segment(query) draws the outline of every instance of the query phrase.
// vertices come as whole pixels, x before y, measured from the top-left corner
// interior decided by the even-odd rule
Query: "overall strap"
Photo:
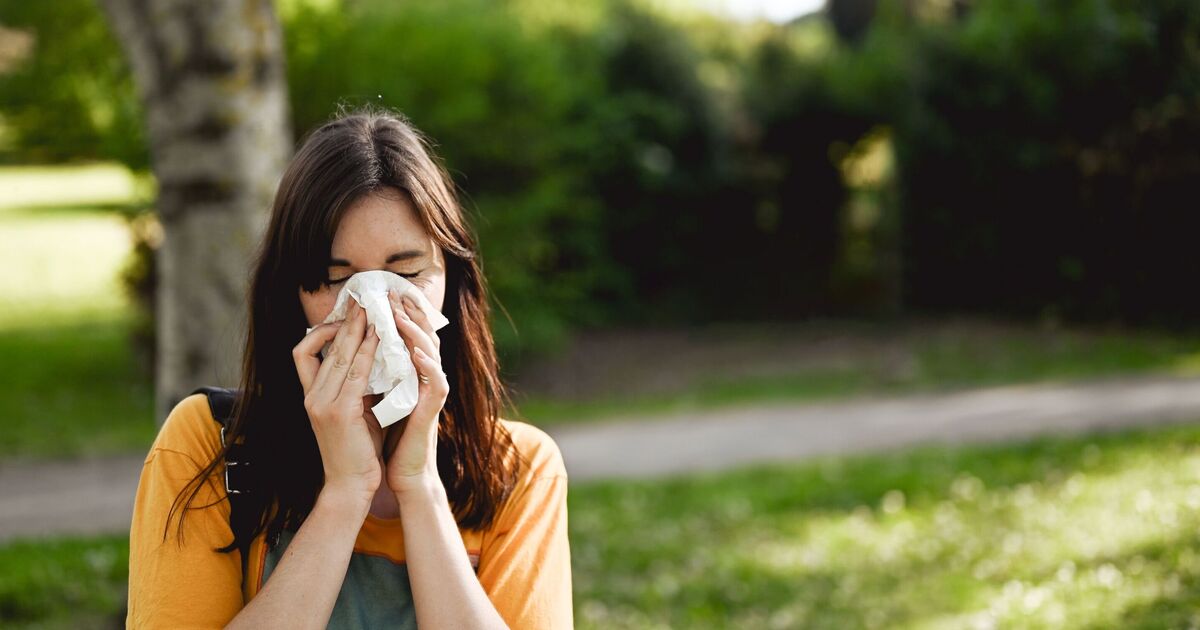
[[[230,503],[230,528],[233,533],[233,524],[246,517],[246,507],[251,493],[248,482],[250,462],[244,457],[244,447],[240,444],[235,444],[226,451],[224,479],[226,492]],[[197,389],[191,394],[202,393],[206,395],[213,418],[220,425],[221,445],[226,447],[226,434],[232,422],[237,393],[234,389],[205,386]],[[244,576],[247,567],[249,552],[249,541],[239,545]]]

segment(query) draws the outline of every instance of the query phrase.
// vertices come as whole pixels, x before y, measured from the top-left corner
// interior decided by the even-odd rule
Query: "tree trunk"
[[[160,188],[156,207],[166,235],[158,253],[156,417],[160,424],[174,405],[198,385],[237,385],[245,331],[246,292],[252,256],[265,226],[273,193],[291,151],[282,33],[270,0],[99,0],[133,70],[144,112],[154,171]]]

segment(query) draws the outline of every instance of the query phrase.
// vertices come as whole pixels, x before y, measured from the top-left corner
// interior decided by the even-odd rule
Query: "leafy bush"
[[[116,40],[112,36],[95,1],[89,0],[56,0],[52,2],[0,2],[0,26],[11,30],[0,35],[12,42],[13,57],[6,61],[0,53],[0,124],[5,142],[0,151],[0,162],[39,163],[94,159],[118,160],[138,170],[148,167],[149,156],[142,132],[141,111],[131,77]],[[29,46],[17,46],[16,41],[29,41]]]
[[[1200,4],[1178,1],[1073,0],[1069,2],[994,0],[979,4],[961,24],[916,29],[913,33],[907,90],[893,113],[902,209],[904,277],[909,308],[936,311],[968,310],[1059,318],[1162,323],[1193,322],[1200,313],[1200,297],[1188,289],[1200,270],[1200,260],[1191,251],[1200,223],[1192,193],[1200,176],[1196,148],[1200,133]]]

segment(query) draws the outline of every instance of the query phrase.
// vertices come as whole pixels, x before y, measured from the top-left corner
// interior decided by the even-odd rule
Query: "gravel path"
[[[610,422],[548,428],[561,449],[574,482],[610,478],[642,478],[724,469],[757,463],[798,460],[818,455],[877,451],[933,442],[968,443],[1017,440],[1043,434],[1074,433],[1200,420],[1200,379],[1142,378],[1059,385],[1008,386],[959,392],[800,405],[778,404],[734,407],[664,416],[615,418]],[[127,531],[142,454],[103,459],[54,462],[0,462],[0,540],[18,537]]]

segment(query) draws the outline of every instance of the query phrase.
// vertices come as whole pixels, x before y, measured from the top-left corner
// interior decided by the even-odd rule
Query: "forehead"
[[[390,188],[359,198],[343,213],[334,236],[331,248],[331,257],[367,263],[376,258],[384,258],[399,248],[429,251],[432,242],[407,194]]]

